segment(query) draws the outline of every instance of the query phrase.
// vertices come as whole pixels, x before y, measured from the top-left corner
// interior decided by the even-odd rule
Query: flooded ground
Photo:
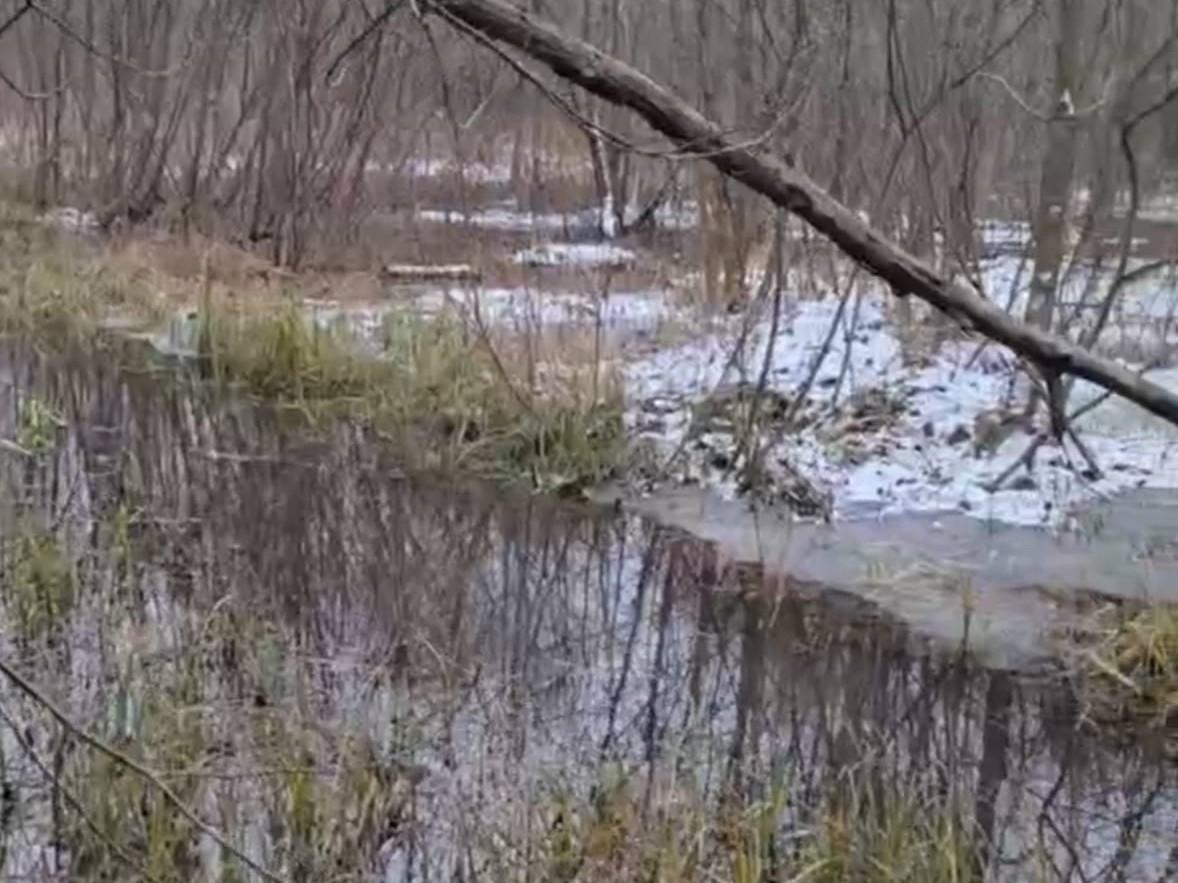
[[[85,730],[150,767],[239,851],[286,880],[690,879],[683,866],[732,879],[749,842],[721,836],[730,806],[757,807],[756,860],[783,863],[827,836],[844,782],[960,810],[977,833],[977,860],[995,880],[1168,880],[1178,878],[1178,816],[1173,769],[1156,745],[1093,727],[1074,684],[1013,652],[1003,665],[955,647],[945,624],[963,612],[962,597],[922,601],[925,617],[876,593],[838,591],[832,555],[783,556],[794,541],[770,524],[757,554],[706,514],[684,530],[638,513],[566,504],[404,473],[394,451],[355,428],[309,431],[302,416],[222,398],[171,374],[121,366],[120,349],[50,358],[7,343],[0,351],[4,564],[4,656]],[[178,815],[158,791],[79,739],[6,681],[0,693],[3,873],[31,879],[262,879]],[[906,550],[935,535],[969,547],[979,597],[1020,582],[1010,556],[1045,551],[1047,540],[962,534],[953,518],[937,534],[917,519],[895,533]],[[621,843],[650,832],[689,833],[635,867],[621,864]],[[824,545],[817,527],[801,539],[809,551]],[[1100,588],[1117,588],[1121,564]],[[1016,651],[1032,639],[1006,634]]]

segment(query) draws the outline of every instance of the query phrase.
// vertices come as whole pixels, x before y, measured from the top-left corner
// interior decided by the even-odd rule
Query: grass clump
[[[76,596],[74,570],[54,536],[22,527],[2,545],[2,569],[0,579],[6,603],[15,623],[18,634],[25,641],[49,635],[65,621],[75,604]]]
[[[819,883],[872,880],[914,883],[971,883],[982,879],[977,865],[974,839],[970,834],[967,821],[949,807],[920,800],[916,795],[899,793],[870,794],[865,791],[854,794],[848,805],[828,807],[823,814],[818,836],[804,853],[809,879]]]
[[[532,853],[536,860],[530,876],[546,883],[581,881],[646,880],[680,883],[720,880],[747,883],[777,880],[803,880],[819,883],[905,881],[909,883],[974,883],[983,879],[970,820],[941,798],[929,800],[898,785],[879,792],[858,780],[831,787],[815,807],[802,808],[792,802],[786,789],[773,789],[761,799],[745,800],[732,796],[716,801],[685,793],[647,795],[643,786],[623,781],[598,786],[587,800],[559,790],[544,804],[538,824],[545,833]]]
[[[197,350],[216,378],[240,383],[254,395],[290,402],[311,402],[365,397],[370,389],[385,380],[376,361],[356,358],[339,335],[310,325],[294,304],[287,304],[276,314],[244,315],[206,307],[198,315]]]
[[[411,467],[465,472],[500,480],[525,482],[543,490],[576,491],[606,479],[621,466],[625,450],[621,394],[599,382],[595,364],[592,385],[578,372],[556,371],[541,384],[533,384],[537,365],[508,355],[515,341],[493,342],[452,320],[397,313],[387,315],[374,342],[346,327],[325,326],[309,317],[301,298],[316,289],[315,280],[219,271],[211,249],[187,262],[202,269],[182,278],[166,270],[153,250],[85,243],[59,234],[17,209],[0,205],[0,244],[9,260],[0,273],[0,334],[52,348],[100,344],[103,327],[155,328],[178,315],[195,315],[195,325],[182,323],[204,373],[247,393],[302,412],[316,420],[339,415],[361,419],[394,438]]]
[[[314,417],[342,413],[361,418],[396,438],[416,467],[457,470],[509,481],[524,480],[543,490],[577,490],[608,478],[620,464],[625,448],[621,395],[594,396],[578,382],[551,383],[539,390],[525,390],[489,342],[450,320],[394,313],[384,317],[375,353],[346,328],[318,326],[292,301],[275,311],[237,308],[223,303],[206,303],[198,318],[197,349],[211,376],[259,396],[293,406]]]
[[[102,257],[94,248],[54,232],[19,209],[0,203],[0,249],[6,257],[0,272],[0,333],[56,345],[91,338],[104,320],[115,315],[150,321],[161,319],[166,310],[143,273],[123,273]]]
[[[1095,702],[1102,717],[1143,719],[1165,725],[1178,723],[1178,604],[1156,604],[1118,615],[1118,621],[1105,629],[1103,639],[1090,655],[1096,690]]]
[[[44,455],[57,446],[58,432],[64,425],[64,421],[41,399],[30,397],[21,401],[18,416],[19,431],[16,443],[24,450],[34,455]]]

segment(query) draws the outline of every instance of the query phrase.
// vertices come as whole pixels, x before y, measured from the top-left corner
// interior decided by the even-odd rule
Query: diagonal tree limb
[[[33,5],[32,0],[27,0],[23,4],[0,25],[0,37],[14,26],[32,9]]]
[[[946,278],[893,243],[828,194],[809,177],[758,145],[734,145],[721,129],[680,98],[634,68],[504,0],[423,0],[424,6],[532,57],[569,81],[606,100],[637,112],[648,124],[677,144],[686,144],[703,153],[716,168],[805,220],[860,265],[887,282],[894,291],[913,294],[966,326],[1006,346],[1049,371],[1079,376],[1128,399],[1166,420],[1178,425],[1178,395],[1058,336],[1040,331],[1009,315],[969,287]]]
[[[174,790],[153,771],[123,752],[111,746],[79,725],[41,690],[17,671],[15,667],[0,658],[0,674],[11,682],[13,686],[45,711],[74,738],[143,779],[152,787],[183,817],[195,828],[210,838],[224,851],[268,883],[286,883],[286,879],[269,870],[229,841],[224,834],[205,821],[179,797]]]

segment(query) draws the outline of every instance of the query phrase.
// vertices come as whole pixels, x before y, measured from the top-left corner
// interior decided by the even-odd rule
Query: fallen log
[[[721,171],[806,221],[867,270],[887,282],[897,296],[913,295],[1037,364],[1048,377],[1071,373],[1124,397],[1168,421],[1178,424],[1178,395],[1059,336],[1043,332],[1011,316],[967,286],[944,277],[861,220],[852,210],[835,200],[803,172],[756,144],[741,144],[675,94],[631,66],[564,32],[533,14],[502,0],[424,0],[424,6],[460,29],[520,51],[550,68],[554,73],[611,103],[629,108],[677,145],[680,151],[708,161]]]

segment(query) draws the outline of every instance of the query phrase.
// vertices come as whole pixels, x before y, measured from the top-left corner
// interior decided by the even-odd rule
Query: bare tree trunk
[[[858,263],[885,281],[897,295],[913,294],[957,320],[1036,363],[1051,378],[1064,373],[1078,375],[1131,400],[1157,415],[1178,424],[1178,395],[1068,341],[1016,319],[966,285],[946,278],[898,247],[825,192],[804,173],[754,144],[738,144],[716,124],[678,97],[637,70],[502,0],[431,0],[426,6],[454,23],[522,51],[570,81],[611,102],[631,108],[671,141],[698,152],[719,170],[802,218]]]
[[[1072,192],[1078,131],[1074,111],[1074,97],[1076,93],[1076,62],[1078,54],[1079,22],[1084,0],[1057,0],[1055,5],[1058,29],[1054,90],[1056,102],[1054,113],[1047,123],[1047,144],[1041,172],[1040,191],[1034,229],[1034,263],[1025,320],[1044,331],[1052,330],[1061,268],[1065,259],[1067,214]]]

